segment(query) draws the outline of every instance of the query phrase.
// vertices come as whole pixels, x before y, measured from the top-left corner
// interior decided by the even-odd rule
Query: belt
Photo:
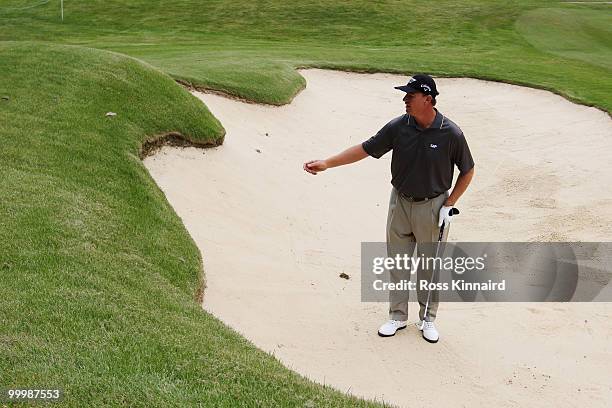
[[[408,201],[413,202],[418,202],[427,201],[435,198],[441,195],[441,192],[440,194],[436,194],[432,196],[428,197],[415,197],[409,196],[405,194],[400,192],[399,194],[400,196]]]

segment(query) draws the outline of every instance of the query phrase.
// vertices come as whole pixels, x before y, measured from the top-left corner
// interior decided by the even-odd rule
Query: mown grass
[[[610,8],[605,6],[563,5],[556,1],[453,1],[427,2],[307,1],[303,2],[160,0],[65,2],[65,22],[59,21],[59,1],[0,0],[0,167],[3,177],[0,190],[0,386],[59,387],[66,391],[65,406],[346,406],[367,405],[299,378],[201,310],[194,300],[200,283],[202,267],[199,253],[179,220],[140,162],[139,150],[146,139],[169,132],[180,133],[194,143],[219,143],[224,135],[222,127],[201,104],[160,71],[190,83],[266,103],[286,104],[305,84],[294,68],[308,66],[365,71],[410,72],[425,71],[442,76],[467,76],[512,82],[550,89],[572,99],[611,111]],[[114,50],[152,64],[155,68],[122,55],[93,49]],[[107,111],[117,112],[117,117],[105,117]]]
[[[36,4],[35,0],[4,0],[0,5],[0,40],[26,39],[80,44],[122,52],[151,63],[178,79],[185,79],[198,86],[220,90],[252,100],[275,104],[287,103],[304,85],[304,80],[293,71],[296,66],[311,66],[360,71],[412,72],[424,71],[443,76],[467,76],[515,83],[551,90],[579,102],[612,111],[609,56],[612,52],[612,37],[609,32],[612,21],[612,7],[604,5],[566,4],[551,0],[526,0],[511,2],[500,0],[442,0],[431,4],[394,0],[372,2],[363,0],[284,2],[273,0],[250,2],[242,0],[178,0],[171,2],[156,0],[65,2],[65,21],[60,23],[58,0],[25,10],[7,11],[8,7]]]
[[[542,51],[596,65],[608,69],[612,69],[612,5],[606,8],[594,9],[537,9],[524,14],[517,21],[518,31],[533,45]]]

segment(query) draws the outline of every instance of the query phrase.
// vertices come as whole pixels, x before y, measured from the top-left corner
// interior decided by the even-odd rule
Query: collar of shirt
[[[438,110],[434,108],[436,115],[432,123],[427,129],[441,129],[444,117]],[[420,131],[427,130],[422,128],[417,124],[417,123],[415,119],[410,114],[408,117],[408,121],[409,125],[415,128]]]

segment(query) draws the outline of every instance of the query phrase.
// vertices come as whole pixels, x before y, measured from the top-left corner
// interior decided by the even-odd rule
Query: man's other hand
[[[447,228],[450,223],[453,215],[452,209],[453,211],[453,207],[444,205],[440,210],[439,213],[438,227],[440,227],[444,224]]]

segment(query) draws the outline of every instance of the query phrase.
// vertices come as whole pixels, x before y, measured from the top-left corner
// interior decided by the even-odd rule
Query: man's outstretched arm
[[[313,160],[306,162],[303,166],[304,170],[311,174],[315,175],[319,172],[326,170],[326,169],[356,162],[368,156],[368,155],[360,143],[351,147],[338,154],[324,160]]]

